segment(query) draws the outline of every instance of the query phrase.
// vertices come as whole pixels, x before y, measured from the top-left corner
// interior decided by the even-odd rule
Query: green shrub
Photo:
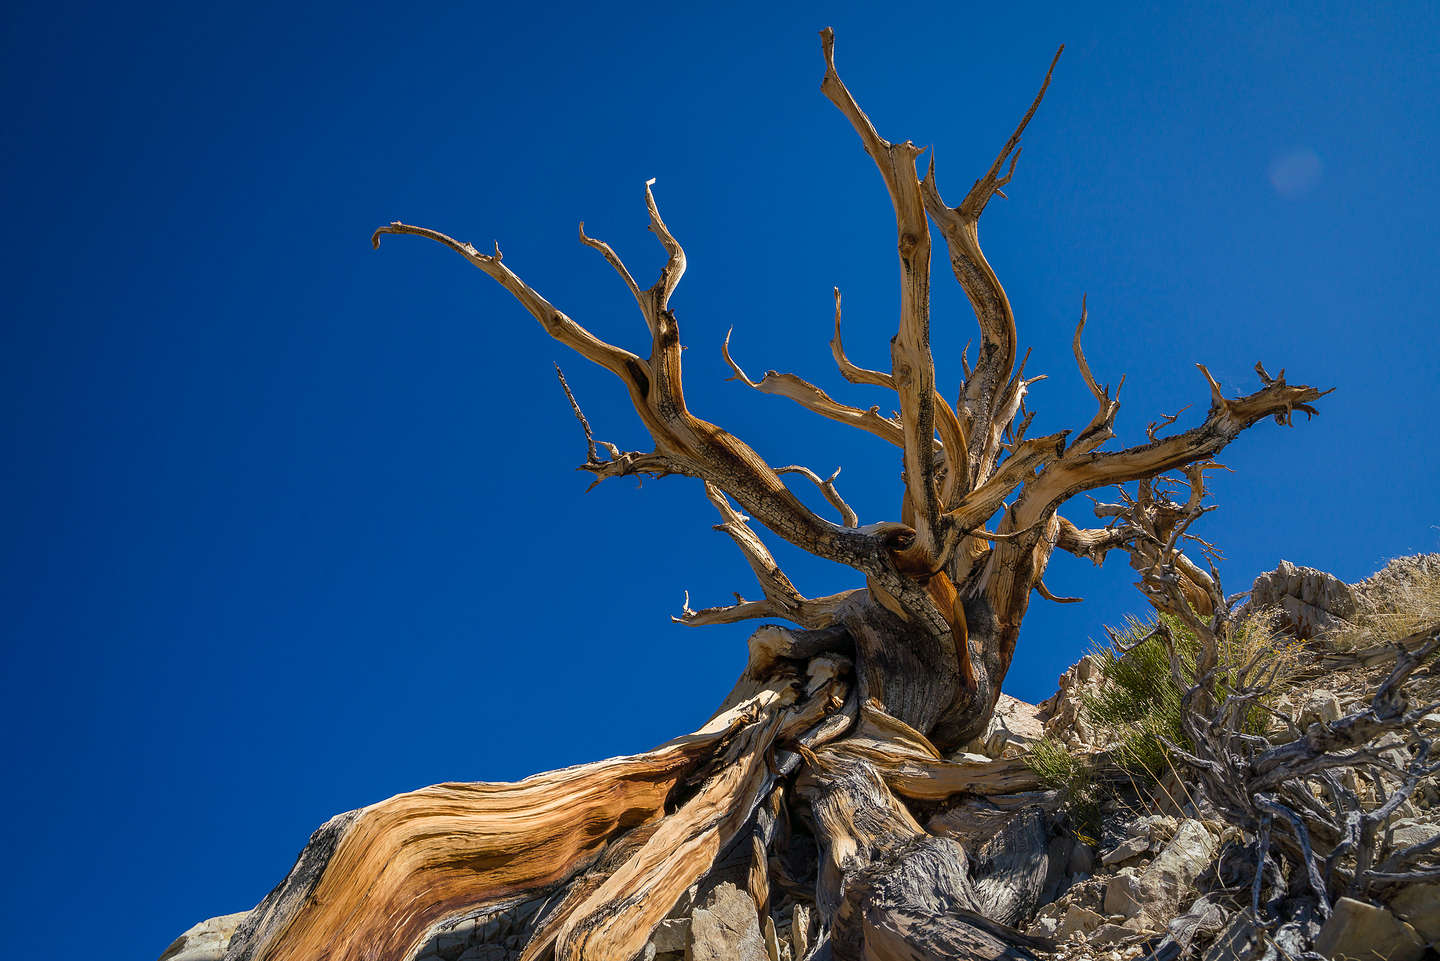
[[[1133,776],[1157,781],[1171,765],[1165,742],[1189,748],[1182,723],[1184,689],[1176,680],[1164,641],[1152,634],[1157,622],[1130,616],[1124,628],[1113,632],[1111,642],[1091,648],[1100,664],[1101,685],[1083,696],[1082,717],[1098,730],[1101,742],[1111,744],[1116,762]],[[1222,699],[1232,690],[1236,672],[1262,651],[1279,660],[1277,680],[1282,679],[1299,652],[1275,646],[1267,619],[1256,618],[1236,626],[1228,643],[1218,652],[1220,672],[1216,685],[1216,695]],[[1200,646],[1194,634],[1177,617],[1160,615],[1171,637],[1183,676],[1192,676]],[[1259,705],[1248,710],[1244,727],[1247,733],[1263,733],[1268,722],[1268,713]]]
[[[1074,753],[1060,741],[1047,736],[1034,744],[1025,760],[1046,787],[1060,791],[1076,837],[1083,842],[1093,846],[1098,843],[1101,820],[1098,791],[1088,757]]]

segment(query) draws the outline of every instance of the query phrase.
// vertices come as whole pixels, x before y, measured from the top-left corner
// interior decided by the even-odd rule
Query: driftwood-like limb
[[[385,227],[378,228],[372,236],[372,247],[379,249],[381,236],[387,234],[420,236],[449,247],[495,280],[530,312],[550,336],[590,360],[611,371],[629,384],[636,368],[643,372],[643,363],[635,354],[604,342],[556,308],[530,287],[502,263],[502,255],[497,242],[492,255],[481,254],[473,245],[457,241],[447,235],[428,228],[412,226],[396,221]]]
[[[662,220],[651,188],[656,181],[652,178],[646,182],[645,190],[650,232],[655,234],[668,256],[667,263],[650,292],[653,299],[653,310],[657,315],[666,312],[671,297],[686,269],[686,259],[683,249]]]
[[[663,813],[666,798],[697,764],[784,703],[778,686],[710,722],[703,729],[648,753],[542,774],[514,784],[444,784],[403,795],[337,818],[316,834],[289,876],[250,915],[230,943],[227,961],[314,961],[321,958],[410,958],[433,925],[465,910],[561,884],[599,856],[610,839]]]
[[[823,479],[807,468],[794,465],[776,468],[776,474],[797,473],[804,476],[818,487],[826,498],[842,515],[842,522],[845,527],[854,528],[859,527],[858,516],[854,511],[842,498],[833,484],[841,471],[839,467],[828,477]]]
[[[905,959],[976,958],[1016,961],[1035,957],[1028,948],[1047,946],[985,916],[987,905],[976,891],[964,850],[956,840],[928,836],[898,801],[875,770],[864,761],[834,755],[828,749],[813,758],[798,787],[810,802],[823,855],[816,901],[822,920],[827,923],[834,956],[862,961],[901,961]]]
[[[841,333],[841,293],[839,287],[834,287],[834,333],[830,343],[833,357],[841,374],[852,384],[879,386],[894,390],[895,384],[893,376],[889,373],[858,367],[849,360],[845,353]]]
[[[990,436],[995,427],[993,413],[1002,386],[1009,380],[1016,356],[1017,334],[1012,308],[1000,281],[981,250],[978,237],[978,221],[989,201],[1010,181],[1019,157],[1021,136],[1038,109],[1064,46],[1058,50],[1030,107],[990,167],[957,207],[951,208],[942,199],[936,182],[933,156],[921,186],[925,207],[945,238],[954,274],[975,312],[981,331],[981,341],[973,371],[966,372],[965,405],[970,421],[966,425],[969,437]],[[977,464],[986,451],[972,444],[972,465]],[[981,480],[972,473],[971,482]]]
[[[827,627],[835,622],[839,605],[849,596],[844,594],[814,599],[803,597],[780,569],[769,551],[747,522],[748,518],[736,511],[719,489],[706,483],[706,496],[722,517],[722,522],[714,528],[730,536],[745,557],[765,593],[765,601],[746,601],[738,596],[736,605],[691,611],[687,602],[681,616],[672,620],[691,626],[703,626],[764,617],[782,617],[812,630]]]
[[[1083,602],[1083,598],[1078,597],[1058,596],[1052,593],[1046,586],[1042,580],[1037,580],[1034,586],[1035,591],[1047,600],[1056,603],[1066,604]]]
[[[933,554],[939,546],[939,506],[934,489],[935,465],[932,448],[935,425],[935,370],[930,348],[929,283],[931,238],[914,162],[922,151],[909,141],[895,145],[881,138],[835,70],[833,31],[827,28],[821,32],[826,68],[821,90],[853,125],[866,151],[877,166],[890,196],[896,217],[898,251],[901,273],[900,319],[898,332],[892,343],[892,376],[899,399],[904,437],[906,491],[916,512],[916,537],[919,550]]]
[[[836,402],[822,390],[793,374],[768,370],[759,382],[752,380],[733,358],[729,350],[730,332],[727,332],[722,348],[722,355],[733,373],[730,379],[737,380],[762,393],[785,397],[826,418],[864,430],[899,447],[904,446],[904,433],[900,424],[880,414],[878,406],[863,410]]]

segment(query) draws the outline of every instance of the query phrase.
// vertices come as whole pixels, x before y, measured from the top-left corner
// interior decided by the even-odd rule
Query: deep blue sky
[[[742,667],[746,627],[690,631],[669,623],[687,587],[698,607],[755,587],[693,481],[612,482],[585,496],[581,438],[551,370],[560,360],[600,435],[634,448],[643,437],[618,385],[563,350],[487,278],[441,248],[407,237],[370,251],[370,230],[394,218],[434,226],[483,246],[500,239],[508,265],[601,336],[643,349],[644,326],[607,266],[575,241],[576,221],[616,246],[647,285],[662,261],[642,212],[647,177],[691,261],[678,295],[691,405],[778,462],[843,469],[841,488],[867,522],[895,517],[899,458],[891,448],[726,381],[717,346],[730,325],[742,365],[800,371],[856,404],[891,401],[840,381],[828,358],[832,284],[843,286],[852,359],[882,366],[897,309],[893,222],[882,185],[847,124],[820,94],[819,27],[836,26],[840,71],[884,136],[937,146],[941,188],[957,202],[1023,113],[1058,42],[1068,46],[1008,194],[987,211],[981,237],[1011,295],[1035,373],[1036,432],[1084,425],[1093,409],[1068,352],[1082,291],[1090,295],[1089,359],[1102,382],[1127,372],[1121,438],[1133,443],[1153,417],[1208,398],[1192,362],[1205,361],[1230,390],[1253,390],[1255,360],[1335,391],[1312,424],[1258,426],[1227,451],[1207,532],[1228,549],[1231,591],[1284,557],[1358,579],[1392,556],[1440,547],[1436,411],[1440,409],[1437,254],[1440,65],[1435,4],[1146,5],[937,3],[786,13],[782,4],[625,8],[586,3],[520,13],[522,5],[227,4],[131,4],[11,3],[3,20],[4,146],[4,544],[5,924],[0,957],[48,957],[99,936],[114,958],[150,959],[195,920],[252,906],[284,873],[311,830],[334,813],[442,779],[510,779],[560,765],[645,749],[702,722]],[[1104,624],[1142,606],[1120,554],[1102,570],[1061,557],[1046,580],[1087,604],[1033,607],[1007,690],[1038,701]],[[941,260],[935,304],[940,381],[953,391],[973,321]],[[802,590],[823,594],[858,582],[851,573],[776,550]]]

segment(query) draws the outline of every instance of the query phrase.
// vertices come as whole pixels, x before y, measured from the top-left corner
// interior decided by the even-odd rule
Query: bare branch
[[[947,465],[947,472],[941,491],[940,503],[942,510],[953,509],[958,498],[967,488],[967,467],[968,461],[967,440],[962,426],[954,411],[936,389],[934,401],[935,419]],[[853,384],[866,384],[896,389],[893,376],[882,372],[861,368],[851,363],[845,354],[841,337],[841,300],[839,287],[834,289],[835,303],[835,331],[831,343],[832,352],[842,376]]]
[[[768,371],[759,382],[752,380],[734,360],[728,350],[731,332],[727,332],[722,348],[722,355],[734,373],[730,379],[735,379],[760,392],[788,398],[808,409],[829,419],[862,429],[903,449],[905,441],[903,429],[899,423],[880,414],[878,406],[864,410],[839,403],[819,388],[793,374]]]
[[[587,419],[581,410],[566,380],[562,370],[557,362],[555,368],[559,381],[572,409],[574,415],[582,427],[587,442],[587,463],[598,462],[597,450],[591,427]]]
[[[848,382],[859,385],[866,384],[895,389],[895,382],[891,374],[859,367],[850,362],[844,351],[841,333],[841,293],[839,287],[834,287],[835,310],[834,315],[834,333],[830,344],[838,369]]]
[[[1081,342],[1082,335],[1088,316],[1086,301],[1086,296],[1082,295],[1082,311],[1072,341],[1072,349],[1078,366],[1083,379],[1091,393],[1102,405],[1108,402],[1108,387],[1103,391],[1098,387],[1082,349]]]
[[[499,283],[536,318],[551,336],[588,359],[610,370],[630,386],[635,384],[635,371],[645,371],[644,363],[634,354],[602,341],[556,308],[526,284],[503,264],[498,244],[493,255],[481,255],[472,244],[459,242],[445,234],[426,228],[407,225],[397,221],[376,230],[372,236],[372,246],[379,249],[381,234],[406,234],[424,237],[446,246],[460,254]]]
[[[1149,424],[1146,429],[1147,436],[1151,442],[1156,442],[1158,439],[1156,435],[1159,431],[1171,425],[1191,406],[1187,405],[1179,409],[1175,414],[1163,415],[1160,420]]]
[[[882,139],[840,78],[835,68],[833,31],[827,27],[821,33],[826,69],[821,90],[850,121],[885,182],[896,215],[898,253],[901,271],[900,329],[892,343],[892,375],[899,398],[904,439],[905,478],[908,495],[915,508],[917,547],[923,552],[935,552],[940,509],[934,490],[935,461],[932,451],[935,426],[934,396],[935,372],[930,347],[929,308],[930,233],[914,163],[922,150],[909,141],[897,145]]]
[[[668,309],[669,300],[686,269],[686,259],[683,249],[666,226],[661,217],[651,189],[655,182],[655,177],[647,180],[645,189],[650,231],[655,234],[668,254],[668,260],[659,277],[649,291],[654,300],[654,310],[657,315]]]
[[[579,239],[585,245],[599,251],[620,277],[632,294],[653,336],[654,332],[650,309],[645,296],[641,291],[629,270],[608,243],[588,237],[585,232],[583,220],[579,224]]]
[[[969,458],[971,485],[984,483],[993,473],[1002,451],[1009,451],[1012,455],[1018,444],[1018,440],[1006,445],[1004,438],[1015,418],[1023,408],[1025,398],[1031,385],[1046,379],[1048,375],[1039,375],[1029,378],[1024,377],[1024,368],[1031,353],[1027,350],[1012,378],[1004,390],[988,422],[985,435],[979,438],[978,445],[972,443],[970,447],[978,451],[977,457]],[[1023,428],[1028,428],[1028,414]],[[975,423],[976,430],[980,423],[977,419]]]
[[[1068,431],[1023,441],[994,475],[980,486],[966,494],[957,507],[947,513],[946,517],[965,528],[973,528],[984,522],[996,512],[1011,493],[1032,478],[1036,469],[1060,457],[1063,453]]]
[[[982,337],[973,371],[966,374],[965,405],[971,422],[966,424],[968,436],[972,439],[970,454],[972,466],[985,457],[986,450],[974,438],[991,439],[994,413],[1002,386],[1009,380],[1016,354],[1016,329],[1012,307],[1000,281],[981,250],[978,235],[978,219],[992,197],[1010,180],[1018,157],[1021,136],[1040,105],[1063,47],[1058,50],[1034,101],[986,174],[978,180],[958,207],[947,207],[937,187],[933,157],[921,185],[925,206],[945,237],[953,272],[976,314]],[[977,482],[982,479],[972,470],[972,481]],[[1009,167],[1002,176],[1001,169],[1009,160]]]
[[[1136,534],[1127,526],[1090,529],[1081,529],[1065,518],[1057,515],[1060,533],[1055,543],[1056,547],[1069,553],[1092,560],[1097,566],[1103,563],[1106,553],[1113,548],[1125,546]]]
[[[812,471],[802,466],[792,465],[775,469],[776,474],[799,473],[811,480],[821,491],[829,502],[841,513],[843,525],[848,528],[858,528],[858,517],[854,511],[841,497],[834,485],[834,481],[841,471],[839,467],[828,478],[822,479]]]
[[[1079,597],[1057,596],[1052,593],[1046,586],[1042,580],[1036,580],[1034,587],[1035,591],[1045,599],[1057,603],[1065,604],[1082,602],[1083,598]]]
[[[969,461],[968,442],[964,428],[954,411],[936,390],[934,406],[937,426],[945,452],[946,474],[940,491],[940,506],[943,511],[951,511],[957,507],[961,499],[969,489],[968,465]]]
[[[1160,440],[1114,452],[1093,452],[1078,440],[1061,460],[1051,465],[1022,493],[1021,501],[1027,514],[1036,515],[1083,491],[1153,477],[1163,472],[1212,458],[1244,430],[1266,416],[1274,416],[1279,422],[1289,424],[1292,410],[1300,410],[1312,416],[1317,413],[1311,402],[1330,393],[1307,386],[1291,386],[1278,379],[1250,395],[1228,399],[1219,394],[1219,387],[1203,368],[1217,401],[1213,402],[1205,421],[1197,427]],[[1093,430],[1102,419],[1099,415],[1086,432]]]
[[[1057,50],[1048,69],[1041,86],[1029,108],[985,175],[973,185],[961,206],[966,215],[977,220],[990,199],[1011,181],[1018,160],[1020,141],[1024,131],[1038,110],[1052,78],[1053,72],[1064,49],[1063,43]],[[1008,158],[1011,163],[1003,177],[998,173]]]
[[[1086,298],[1082,296],[1082,312],[1072,342],[1072,349],[1083,379],[1098,404],[1097,412],[1085,429],[1080,432],[1067,456],[1078,457],[1097,449],[1114,436],[1112,426],[1119,409],[1118,394],[1124,383],[1123,375],[1116,390],[1116,398],[1111,397],[1108,383],[1103,389],[1098,386],[1081,347],[1081,338],[1087,319]]]
[[[762,617],[781,617],[812,629],[825,628],[834,622],[839,604],[853,592],[814,599],[806,598],[800,594],[747,522],[748,518],[734,509],[720,489],[707,482],[705,486],[706,496],[721,515],[722,522],[714,528],[730,536],[745,557],[765,593],[764,601],[747,601],[737,595],[737,604],[694,611],[690,609],[688,591],[681,616],[671,620],[691,626],[702,626]],[[792,471],[803,471],[803,468],[785,468]]]

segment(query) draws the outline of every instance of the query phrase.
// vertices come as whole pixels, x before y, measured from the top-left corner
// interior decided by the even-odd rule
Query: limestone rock
[[[1388,562],[1386,566],[1369,578],[1352,586],[1351,591],[1355,595],[1358,607],[1374,610],[1395,609],[1404,603],[1408,588],[1415,582],[1440,576],[1440,552],[1396,558]]]
[[[1173,817],[1162,815],[1152,815],[1138,818],[1126,825],[1124,829],[1125,837],[1111,850],[1102,856],[1102,863],[1106,865],[1120,864],[1163,849],[1176,834],[1178,821]]]
[[[654,946],[657,953],[678,952],[683,952],[689,939],[691,924],[690,918],[672,918],[661,921],[652,934],[650,943]]]
[[[1388,961],[1418,961],[1426,952],[1425,943],[1411,925],[1401,920],[1384,908],[1349,898],[1341,898],[1335,903],[1333,913],[1316,938],[1314,947],[1316,951],[1336,961],[1368,961],[1375,958],[1384,958]]]
[[[1397,851],[1416,845],[1432,841],[1440,832],[1440,824],[1409,818],[1395,821],[1390,826],[1391,835],[1390,840],[1392,849]]]
[[[1072,904],[1060,919],[1056,928],[1054,936],[1061,939],[1065,938],[1077,932],[1088,934],[1105,924],[1105,918],[1095,912],[1076,904]]]
[[[1147,892],[1136,876],[1124,873],[1113,876],[1107,883],[1105,891],[1104,909],[1107,915],[1120,915],[1127,919],[1138,917],[1144,911]]]
[[[1329,574],[1313,568],[1297,566],[1283,559],[1274,571],[1259,575],[1253,584],[1250,599],[1245,608],[1246,612],[1273,609],[1279,612],[1281,630],[1300,638],[1311,638],[1327,630],[1340,626],[1353,617],[1357,609],[1356,598],[1350,586]]]
[[[985,733],[969,745],[969,749],[991,758],[1004,758],[1017,757],[1026,753],[1032,745],[1045,736],[1045,727],[1040,719],[1041,711],[1039,707],[1002,693],[997,703],[992,717]]]
[[[1060,919],[1052,916],[1040,916],[1026,930],[1027,934],[1033,937],[1052,939],[1056,937]]]
[[[1403,889],[1390,900],[1389,906],[1392,912],[1415,928],[1418,934],[1433,946],[1440,946],[1440,883],[1410,885]]]
[[[1381,759],[1402,770],[1406,769],[1410,762],[1410,758],[1405,739],[1397,733],[1392,731],[1384,735],[1373,743],[1373,747],[1379,752]]]
[[[685,961],[770,961],[754,903],[750,897],[732,884],[725,882],[716,887],[692,915],[689,940],[686,945]]]
[[[1037,718],[1043,721],[1042,730],[1044,735],[1060,741],[1068,746],[1084,748],[1093,746],[1094,732],[1081,717],[1085,692],[1098,688],[1100,681],[1100,660],[1094,655],[1087,655],[1064,672],[1058,680],[1057,692],[1037,707]]]
[[[1328,690],[1318,689],[1311,694],[1300,711],[1299,726],[1303,729],[1316,722],[1330,723],[1341,717],[1342,709],[1338,696]]]
[[[160,957],[159,961],[220,961],[223,957],[231,939],[240,923],[249,915],[249,910],[228,915],[212,918],[194,925],[173,942]]]
[[[1195,881],[1213,860],[1216,849],[1216,840],[1199,820],[1187,819],[1179,824],[1173,837],[1155,859],[1136,879],[1143,906],[1142,916],[1163,926],[1173,917],[1181,905],[1193,899]]]
[[[1125,839],[1113,849],[1102,856],[1101,861],[1104,865],[1120,864],[1142,856],[1150,852],[1149,840],[1144,837],[1131,836]]]
[[[1089,936],[1089,943],[1096,946],[1114,945],[1136,936],[1137,930],[1114,923],[1105,923],[1096,928]]]
[[[793,946],[795,959],[803,958],[809,947],[810,915],[809,909],[803,904],[798,902],[792,907],[791,929],[791,939]]]

